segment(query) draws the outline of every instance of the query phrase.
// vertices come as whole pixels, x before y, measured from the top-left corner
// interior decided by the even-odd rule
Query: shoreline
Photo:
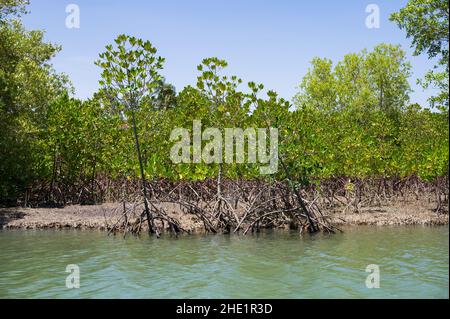
[[[73,205],[62,208],[23,208],[19,207],[5,208],[0,208],[0,229],[71,229],[107,231],[122,215],[121,208],[124,203],[105,203],[94,205]],[[324,213],[330,217],[330,221],[336,226],[359,226],[363,225],[380,226],[398,226],[419,225],[430,226],[449,225],[449,213],[437,213],[433,210],[434,202],[410,201],[412,202],[396,202],[380,206],[363,207],[360,212],[342,212],[342,208],[325,209]],[[195,215],[184,213],[176,205],[166,206],[169,216],[178,220],[181,226],[189,233],[205,233],[204,225]],[[289,229],[289,224],[279,227],[272,227],[276,229]]]

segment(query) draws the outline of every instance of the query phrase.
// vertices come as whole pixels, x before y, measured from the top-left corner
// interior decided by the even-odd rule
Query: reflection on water
[[[345,233],[330,236],[320,235],[300,237],[297,233],[271,232],[255,236],[197,235],[178,238],[167,237],[159,240],[145,236],[138,238],[107,237],[103,232],[59,231],[0,231],[0,298],[242,298],[449,298],[449,227],[431,227],[382,228],[364,227],[347,229]],[[80,289],[68,289],[65,285],[67,264],[78,264],[81,273]],[[381,272],[380,289],[368,289],[365,285],[367,274],[365,270],[368,264],[378,264]]]

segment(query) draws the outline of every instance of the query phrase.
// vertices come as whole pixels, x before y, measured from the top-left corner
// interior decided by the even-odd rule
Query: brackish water
[[[102,232],[74,231],[0,231],[0,298],[449,298],[449,227],[368,227],[348,228],[344,234],[304,236],[300,237],[297,233],[271,232],[249,236],[205,235],[193,235],[176,238],[168,236],[159,240],[145,236],[137,237],[108,236]],[[66,268],[67,264],[78,264],[80,271],[80,289],[70,289],[66,288]],[[380,271],[380,288],[367,289],[365,282],[368,275],[365,271],[368,264],[378,264]]]

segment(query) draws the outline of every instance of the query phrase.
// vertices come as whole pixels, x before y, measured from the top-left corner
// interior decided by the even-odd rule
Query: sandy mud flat
[[[122,216],[122,203],[106,203],[99,205],[73,205],[62,208],[23,208],[19,207],[9,208],[0,208],[0,228],[9,229],[61,229],[65,228],[106,230]],[[333,223],[337,226],[366,225],[382,226],[419,225],[447,225],[449,221],[448,214],[436,213],[433,208],[434,203],[412,202],[399,202],[383,206],[362,208],[359,212],[343,212],[341,208],[324,212],[330,216]],[[203,223],[194,215],[182,212],[176,204],[164,207],[170,216],[178,220],[183,228],[190,232],[200,232],[204,230]]]

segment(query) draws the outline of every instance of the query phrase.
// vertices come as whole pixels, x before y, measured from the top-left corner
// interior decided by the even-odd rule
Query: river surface
[[[270,232],[247,236],[211,235],[193,235],[176,238],[168,236],[158,240],[147,236],[136,237],[108,236],[102,232],[78,231],[0,231],[0,298],[449,298],[449,227],[360,227],[346,229],[344,234],[328,235],[300,236],[296,233]],[[69,285],[75,283],[76,270],[66,273],[66,266],[73,263],[79,267],[80,288],[66,288],[67,275]],[[372,286],[376,281],[376,267],[366,272],[367,265],[379,265],[379,288],[367,289],[366,280],[370,274]]]

